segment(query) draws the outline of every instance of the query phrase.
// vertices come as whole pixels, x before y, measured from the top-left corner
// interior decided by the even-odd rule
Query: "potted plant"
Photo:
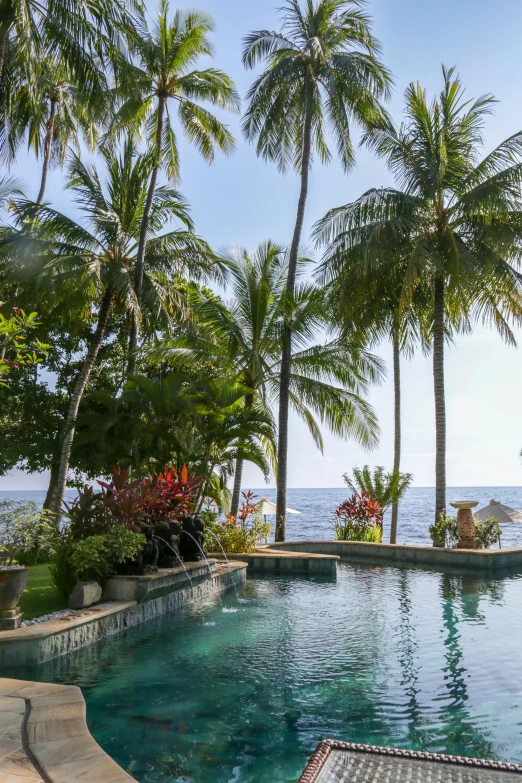
[[[10,500],[0,501],[0,629],[16,628],[20,623],[22,618],[20,612],[15,609],[26,585],[28,568],[14,562],[17,556],[23,552],[51,549],[53,539],[56,534],[53,515],[46,511],[42,511],[32,502],[27,503]]]

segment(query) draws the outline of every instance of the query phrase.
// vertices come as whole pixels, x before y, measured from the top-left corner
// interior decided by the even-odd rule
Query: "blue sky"
[[[494,4],[485,0],[369,0],[368,9],[374,21],[374,30],[383,45],[383,59],[393,73],[396,88],[389,108],[397,121],[401,115],[404,90],[410,81],[417,80],[432,94],[441,86],[441,64],[457,66],[470,97],[492,92],[499,101],[486,126],[486,150],[522,128],[522,50],[520,43],[522,4],[519,0],[499,0]],[[517,453],[522,446],[522,407],[520,403],[522,364],[519,350],[504,346],[496,335],[479,327],[472,337],[458,339],[447,355],[448,485],[519,485],[522,480],[522,466]],[[250,248],[269,237],[285,244],[291,238],[299,185],[293,173],[283,178],[274,167],[257,160],[254,150],[241,139],[238,118],[229,121],[238,141],[236,154],[230,158],[221,157],[209,168],[185,142],[181,141],[182,181],[180,188],[191,204],[197,231],[216,247],[245,245]],[[388,381],[370,395],[381,422],[382,435],[379,447],[369,456],[355,445],[327,436],[324,457],[317,452],[303,424],[291,419],[290,487],[340,486],[342,473],[361,463],[392,465],[392,385]],[[404,469],[414,473],[416,486],[432,486],[434,473],[434,416],[430,360],[418,355],[403,368]],[[243,96],[253,77],[241,65],[241,39],[251,29],[279,27],[277,2],[262,0],[203,0],[190,6],[208,10],[215,17],[215,65],[227,71],[235,80]],[[366,188],[392,183],[389,173],[366,150],[360,150],[355,168],[347,177],[335,161],[328,168],[313,167],[305,231],[330,208],[358,197]],[[12,172],[25,183],[28,193],[36,194],[40,167],[22,153]],[[52,172],[46,197],[66,213],[70,210],[68,194],[63,192],[60,172]],[[45,487],[46,476],[14,476],[0,478],[0,489]],[[262,479],[256,468],[245,468],[245,485],[260,486]],[[389,361],[389,348],[384,344],[378,352]]]

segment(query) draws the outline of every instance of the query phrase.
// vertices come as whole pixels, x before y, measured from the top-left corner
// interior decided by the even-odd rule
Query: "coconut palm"
[[[125,80],[122,73],[121,85],[128,96],[116,114],[112,126],[112,133],[131,130],[137,133],[144,129],[154,161],[142,221],[135,273],[134,287],[138,305],[141,299],[149,216],[160,170],[164,167],[170,180],[176,182],[179,177],[179,160],[177,139],[172,123],[169,104],[177,105],[177,119],[185,135],[209,163],[213,162],[216,151],[231,152],[234,146],[233,137],[225,125],[200,104],[204,101],[226,110],[237,111],[239,100],[232,81],[224,72],[216,69],[193,70],[193,66],[200,58],[214,54],[207,35],[213,28],[212,19],[204,13],[176,11],[170,21],[168,0],[161,0],[155,27],[150,31],[143,17],[138,22],[132,44],[137,64],[129,68]],[[134,371],[138,332],[137,318],[131,332],[130,345],[129,372]]]
[[[366,465],[362,468],[354,467],[351,475],[343,473],[343,479],[348,488],[355,493],[366,492],[373,500],[377,500],[384,511],[391,506],[398,505],[408,489],[413,479],[412,474],[395,471],[388,472],[381,465],[372,470]]]
[[[199,303],[194,301],[194,316],[198,324],[198,333],[181,340],[166,342],[151,353],[158,359],[177,358],[183,362],[186,347],[193,348],[189,356],[210,360],[222,375],[226,375],[250,391],[243,399],[246,409],[261,408],[272,421],[275,407],[279,401],[281,352],[285,323],[286,282],[288,271],[288,253],[281,246],[269,241],[259,246],[251,256],[245,249],[228,253],[229,286],[230,300],[226,305],[217,297],[199,295]],[[333,339],[325,344],[318,341],[329,321],[322,292],[310,283],[300,283],[294,292],[292,372],[290,376],[289,399],[293,409],[306,423],[317,446],[323,450],[323,441],[317,417],[333,432],[342,437],[353,437],[367,447],[375,442],[378,432],[374,411],[364,398],[369,385],[380,378],[382,370],[380,361],[359,346],[344,340]],[[235,468],[231,513],[236,517],[239,503],[244,459],[238,458]],[[266,445],[274,467],[277,463],[269,441]],[[299,266],[304,271],[306,259],[300,259]]]
[[[132,145],[127,143],[120,158],[105,152],[107,171],[107,188],[103,188],[94,166],[86,165],[75,155],[70,160],[68,186],[84,219],[79,223],[47,206],[25,201],[15,202],[15,213],[19,224],[30,228],[6,236],[3,243],[4,253],[10,257],[16,277],[36,280],[37,287],[50,297],[55,307],[65,307],[68,312],[93,311],[95,326],[71,396],[63,433],[60,462],[51,509],[59,514],[62,506],[78,410],[113,311],[135,313],[137,306],[132,280],[136,259],[138,238],[147,195],[147,187],[151,164],[148,156],[135,156]],[[149,218],[148,269],[146,280],[147,296],[153,298],[157,309],[166,309],[171,301],[173,278],[185,271],[197,277],[211,270],[213,257],[207,245],[192,233],[192,223],[187,211],[187,205],[177,191],[164,187],[156,191]],[[179,219],[185,228],[158,235],[165,222]]]
[[[289,396],[292,348],[291,310],[308,189],[309,173],[315,152],[323,164],[332,159],[325,133],[325,125],[334,137],[342,167],[348,172],[355,161],[350,125],[354,122],[365,128],[383,123],[385,115],[379,101],[388,96],[391,82],[390,76],[378,58],[379,46],[371,32],[369,18],[362,12],[360,0],[304,0],[302,8],[299,0],[287,0],[283,8],[282,32],[254,31],[245,40],[243,62],[248,69],[263,61],[267,67],[253,84],[248,93],[249,105],[244,118],[243,127],[247,140],[256,141],[258,155],[277,164],[282,173],[292,166],[300,175],[300,194],[289,260],[287,284],[288,312],[282,351],[278,440],[278,479],[276,541],[284,540],[286,517],[288,431]]]
[[[348,256],[358,257],[365,268],[380,274],[389,263],[390,246],[401,246],[405,254],[401,299],[407,307],[420,289],[429,293],[430,312],[422,327],[424,339],[433,347],[433,365],[436,423],[436,520],[446,504],[446,423],[444,381],[444,342],[457,330],[470,328],[474,319],[493,323],[507,341],[514,343],[515,339],[510,324],[522,319],[522,278],[518,270],[522,222],[520,203],[522,132],[510,137],[484,158],[480,159],[484,116],[491,111],[493,97],[484,96],[474,101],[466,101],[461,83],[454,70],[443,69],[444,86],[439,96],[429,104],[425,91],[417,84],[411,84],[406,91],[406,120],[401,126],[375,130],[367,136],[368,144],[388,163],[402,190],[390,188],[369,191],[357,201],[329,213],[318,227],[318,235],[329,244],[328,254],[334,266]]]
[[[48,172],[51,165],[64,166],[69,146],[73,145],[79,155],[80,149],[80,136],[90,149],[94,149],[97,136],[97,121],[101,121],[105,112],[106,94],[100,89],[87,101],[82,93],[82,89],[63,65],[50,58],[45,58],[35,66],[35,73],[30,82],[24,81],[14,93],[7,140],[9,158],[13,157],[20,142],[26,137],[28,148],[32,149],[37,159],[42,158],[42,169],[40,185],[36,203],[41,204],[44,196]]]

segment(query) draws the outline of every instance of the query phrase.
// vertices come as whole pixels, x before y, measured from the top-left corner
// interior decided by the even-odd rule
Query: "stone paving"
[[[0,696],[0,783],[43,783],[43,779],[25,752],[22,739],[22,726],[25,710],[25,699],[9,696]]]

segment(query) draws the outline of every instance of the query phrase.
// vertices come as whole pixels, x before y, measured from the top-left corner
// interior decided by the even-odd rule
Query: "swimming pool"
[[[96,645],[36,667],[17,669],[11,676],[81,685],[87,702],[89,730],[105,749],[141,783],[294,783],[318,741],[327,737],[359,742],[522,762],[522,574],[493,579],[463,574],[379,566],[341,564],[336,582],[294,578],[252,578],[239,590],[196,608],[186,608],[181,615],[165,615]]]

